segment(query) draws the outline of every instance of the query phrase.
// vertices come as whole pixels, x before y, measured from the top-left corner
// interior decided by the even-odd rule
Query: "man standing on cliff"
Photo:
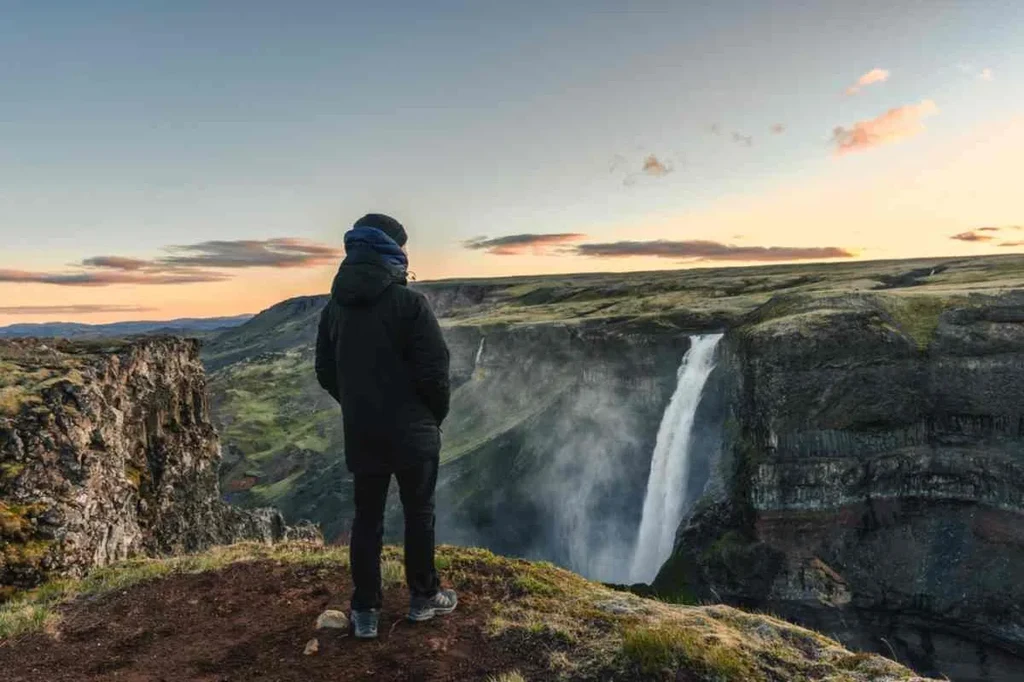
[[[354,592],[351,603],[354,633],[357,638],[375,639],[383,599],[380,568],[385,504],[392,474],[397,479],[405,518],[405,571],[410,593],[409,619],[417,622],[453,612],[458,602],[454,590],[441,590],[434,562],[434,498],[440,454],[440,426],[450,409],[449,352],[437,321],[424,296],[408,288],[407,232],[397,220],[383,214],[369,214],[358,220],[344,238],[346,256],[333,282],[331,298],[322,313],[318,335],[315,367],[319,384],[340,403],[343,414],[346,464],[354,476],[355,512],[350,548]]]

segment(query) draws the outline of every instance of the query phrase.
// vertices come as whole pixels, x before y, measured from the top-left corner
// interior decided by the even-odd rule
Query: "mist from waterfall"
[[[715,365],[715,350],[723,334],[708,334],[691,336],[691,346],[683,358],[677,373],[677,385],[660,424],[656,440],[630,576],[632,582],[651,583],[672,552],[677,529],[690,502],[685,498],[690,470],[690,450],[695,417],[705,384]]]

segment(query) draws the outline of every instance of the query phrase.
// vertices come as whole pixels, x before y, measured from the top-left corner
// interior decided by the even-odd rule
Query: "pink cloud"
[[[542,255],[548,252],[549,248],[584,239],[586,235],[578,233],[555,233],[553,234],[520,234],[494,238],[478,237],[462,243],[465,248],[475,250],[482,250],[494,255],[520,255],[531,251],[536,255]]]
[[[164,247],[172,254],[150,260],[107,255],[87,258],[71,270],[60,272],[42,272],[0,268],[0,283],[32,283],[76,287],[98,287],[114,285],[155,285],[186,284],[224,281],[231,278],[224,270],[248,268],[296,268],[321,266],[335,261],[342,256],[342,250],[336,247],[294,238],[287,237],[262,240],[210,241],[189,245]]]
[[[665,177],[673,171],[673,167],[668,162],[661,159],[656,154],[650,154],[645,158],[639,171],[627,175],[623,181],[626,186],[632,186],[636,184],[638,180],[645,176],[655,178]]]
[[[952,235],[950,238],[954,240],[968,242],[980,242],[991,241],[995,238],[991,236],[980,234],[978,233],[982,230],[976,230],[972,231],[968,231]]]
[[[890,73],[887,69],[875,68],[860,76],[855,83],[846,89],[846,94],[851,95],[856,94],[862,88],[876,83],[885,82],[889,77]]]
[[[673,170],[653,154],[650,154],[644,161],[641,172],[650,176],[659,177],[666,175]]]
[[[1010,235],[1006,232],[1016,232],[1024,229],[1024,226],[1018,225],[1004,225],[1000,226],[986,226],[963,232],[953,235],[950,238],[955,240],[967,242],[988,242],[996,240],[998,238],[1005,240],[1009,239]],[[1014,241],[1003,241],[998,246],[1021,246],[1024,242]]]
[[[919,103],[894,108],[875,118],[856,122],[849,127],[838,126],[834,129],[832,140],[835,145],[835,153],[839,155],[864,150],[913,136],[924,130],[922,119],[938,112],[938,108],[933,100],[924,100]]]

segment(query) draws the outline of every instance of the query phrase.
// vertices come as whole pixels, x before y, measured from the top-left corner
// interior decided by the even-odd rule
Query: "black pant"
[[[431,598],[439,591],[439,581],[434,562],[435,538],[434,498],[439,461],[435,458],[394,473],[399,485],[405,520],[405,570],[407,583],[413,597]],[[384,526],[384,515],[391,474],[354,474],[355,512],[350,544],[350,558],[354,589],[351,605],[353,610],[380,609],[383,600],[380,565]]]

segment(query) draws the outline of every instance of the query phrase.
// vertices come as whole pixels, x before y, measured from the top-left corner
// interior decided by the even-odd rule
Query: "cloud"
[[[208,241],[192,245],[167,247],[169,251],[186,254],[161,258],[155,262],[163,265],[193,267],[228,268],[251,268],[255,267],[294,268],[322,265],[337,260],[342,254],[342,249],[291,238],[279,238],[270,240]]]
[[[94,304],[78,304],[76,305],[32,306],[18,306],[0,307],[0,314],[15,315],[37,315],[58,314],[81,315],[119,313],[134,313],[149,312],[155,309],[149,307]]]
[[[647,175],[655,177],[661,177],[670,173],[672,169],[654,155],[650,154],[644,161],[641,172]]]
[[[771,133],[776,135],[784,133],[786,129],[785,125],[781,123],[774,123],[770,128]]]
[[[483,250],[494,255],[520,255],[531,249],[535,254],[544,253],[550,247],[584,239],[586,235],[578,233],[554,233],[552,234],[520,234],[490,239],[481,237],[469,240],[463,243],[464,248],[475,250]]]
[[[731,134],[732,141],[743,146],[750,147],[753,145],[753,137],[734,131]]]
[[[854,85],[849,86],[846,90],[846,95],[852,95],[858,93],[861,88],[869,86],[876,83],[885,82],[890,77],[890,71],[879,68],[875,68],[860,76]]]
[[[999,226],[986,226],[978,228],[976,231],[989,232],[1017,231],[1024,230],[1024,225],[1003,225]]]
[[[952,235],[950,238],[954,240],[969,242],[981,242],[992,241],[994,237],[987,235],[979,234],[979,231],[968,231]]]
[[[189,245],[166,247],[166,251],[175,254],[148,260],[115,256],[100,256],[84,259],[76,270],[61,272],[38,272],[10,269],[0,269],[0,283],[33,283],[63,286],[96,287],[115,285],[168,285],[217,282],[232,279],[230,274],[217,271],[245,268],[297,268],[318,266],[337,260],[343,254],[343,249],[292,238],[279,238],[266,240],[210,241]]]
[[[33,283],[66,286],[97,287],[121,284],[146,284],[151,285],[184,284],[216,282],[230,279],[226,274],[198,270],[169,273],[161,273],[141,272],[137,273],[116,271],[49,273],[4,269],[0,269],[0,283]]]
[[[716,261],[757,261],[766,262],[796,260],[809,260],[833,258],[850,258],[856,256],[850,250],[837,247],[822,247],[738,246],[703,240],[676,241],[664,240],[648,241],[622,241],[606,243],[593,243],[577,245],[573,250],[578,255],[603,258],[614,258],[640,256],[679,259],[690,259]]]
[[[130,258],[126,258],[114,256],[100,256],[83,260],[81,264],[86,267],[107,268],[126,271],[139,271],[151,266],[151,261]]]
[[[718,123],[714,123],[709,126],[709,132],[714,135],[721,135],[721,125]]]
[[[954,240],[966,242],[988,242],[996,240],[998,235],[1001,233],[1024,230],[1024,226],[1018,225],[1006,225],[1002,226],[986,226],[963,232],[953,235],[950,238]],[[1009,241],[1004,241],[998,246],[1019,246],[1023,242]],[[1010,235],[1002,236],[1004,239]]]
[[[984,68],[978,73],[978,78],[985,81],[991,81],[994,79],[994,75],[992,69],[988,68]]]
[[[964,232],[960,232],[949,238],[958,242],[991,242],[994,238],[987,235],[979,235],[978,230],[972,230],[974,229]]]
[[[661,160],[656,154],[650,154],[645,158],[639,171],[627,175],[624,179],[624,184],[628,186],[632,186],[642,177],[660,178],[668,175],[674,170],[668,162]]]
[[[835,145],[835,153],[839,155],[864,150],[913,136],[925,129],[921,120],[938,112],[935,102],[931,100],[924,100],[919,103],[894,108],[873,119],[858,121],[848,128],[840,126],[834,128],[832,141]]]

